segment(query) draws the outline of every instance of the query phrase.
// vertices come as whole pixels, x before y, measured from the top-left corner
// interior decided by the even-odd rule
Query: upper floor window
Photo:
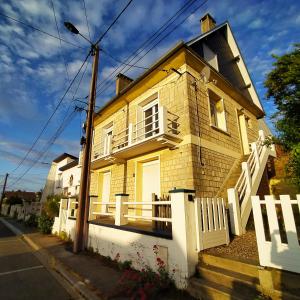
[[[143,114],[144,126],[144,130],[145,138],[152,136],[158,133],[159,131],[158,112],[158,102],[156,101],[152,102],[150,102],[150,103],[143,107]]]
[[[69,179],[69,186],[73,186],[73,175],[71,175]]]
[[[209,89],[209,97],[210,113],[210,117],[211,125],[220,129],[224,131],[227,131],[226,121],[224,103],[223,99],[211,91]]]
[[[210,49],[206,44],[203,44],[203,51],[204,59],[213,67],[217,70],[219,71],[218,66],[218,61],[217,54]]]
[[[107,155],[111,153],[112,145],[113,130],[113,126],[114,125],[110,124],[104,128],[103,131],[103,155]]]
[[[63,187],[62,186],[63,177],[62,179],[62,173],[59,173],[57,176],[57,183],[56,187],[59,188]]]

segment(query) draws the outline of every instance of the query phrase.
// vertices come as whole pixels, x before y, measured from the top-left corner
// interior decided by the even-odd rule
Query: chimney
[[[209,31],[215,27],[216,26],[216,22],[212,16],[208,13],[207,13],[200,19],[201,29],[201,33],[203,34]]]
[[[123,90],[134,80],[120,73],[116,76],[116,95],[120,94],[122,90]]]

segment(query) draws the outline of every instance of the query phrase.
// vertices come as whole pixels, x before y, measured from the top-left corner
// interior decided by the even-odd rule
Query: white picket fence
[[[195,198],[195,219],[196,231],[197,251],[199,251],[210,248],[229,243],[229,238],[228,221],[227,214],[224,203],[223,198]]]
[[[274,196],[265,196],[265,200],[260,200],[259,196],[251,196],[257,242],[260,264],[263,266],[267,266],[290,271],[300,273],[300,249],[296,225],[297,223],[299,227],[300,220],[296,220],[294,215],[292,206],[295,206],[300,214],[300,195],[297,195],[297,200],[291,200],[289,195],[281,195],[279,200],[275,200]],[[279,220],[278,209],[279,204],[280,205],[282,213],[284,225],[282,230],[285,231],[288,243],[282,242],[278,220]],[[266,229],[264,225],[262,211],[262,205],[266,205],[266,211],[269,230],[271,241],[266,240]]]

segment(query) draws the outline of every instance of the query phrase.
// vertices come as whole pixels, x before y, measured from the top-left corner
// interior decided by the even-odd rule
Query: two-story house
[[[216,26],[214,19],[208,14],[201,19],[202,34],[187,43],[181,42],[162,57],[147,71],[134,81],[123,74],[118,74],[116,82],[116,96],[100,109],[94,119],[94,134],[91,167],[92,171],[90,193],[98,197],[95,205],[91,202],[91,219],[99,219],[98,212],[105,212],[108,208],[98,202],[113,202],[116,193],[129,193],[129,201],[135,202],[144,201],[151,201],[153,193],[160,197],[167,195],[170,190],[177,188],[191,189],[196,191],[196,196],[211,197],[219,195],[232,171],[250,151],[249,143],[257,141],[260,123],[264,124],[264,112],[228,22]],[[131,207],[130,213],[147,216],[152,213],[150,205],[136,205]]]
[[[51,165],[46,181],[41,200],[41,202],[46,202],[48,195],[62,195],[66,197],[74,197],[79,194],[80,182],[81,168],[78,157],[72,155],[67,153],[63,153],[57,157],[52,161]]]
[[[270,134],[263,118],[264,112],[247,69],[228,22],[216,26],[214,19],[208,13],[200,21],[202,34],[187,43],[180,42],[163,56],[135,80],[119,73],[116,80],[116,95],[95,114],[93,122],[93,142],[90,166],[90,183],[88,231],[86,246],[105,256],[122,260],[131,260],[136,268],[147,265],[155,270],[158,256],[165,262],[168,271],[174,272],[174,278],[178,287],[186,287],[187,279],[194,274],[199,252],[205,249],[229,243],[229,234],[226,205],[228,201],[232,233],[239,234],[244,232],[251,210],[251,196],[268,187],[261,184],[266,182],[266,164],[271,151],[263,144],[264,136]],[[59,218],[55,220],[54,232],[66,231],[72,240],[75,234],[75,218],[61,218],[70,215],[73,201],[62,201]]]

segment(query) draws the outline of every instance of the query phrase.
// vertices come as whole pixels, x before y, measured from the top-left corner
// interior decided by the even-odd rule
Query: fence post
[[[123,202],[127,202],[129,194],[119,193],[121,194],[115,194],[116,198],[115,220],[115,225],[119,226],[128,224],[128,218],[123,216],[128,214],[128,206],[127,204],[123,204]]]
[[[228,196],[229,211],[230,217],[230,222],[231,232],[235,235],[240,235],[242,234],[241,217],[240,207],[238,194],[235,188],[231,188],[227,190]]]
[[[198,262],[198,257],[196,237],[195,215],[194,200],[195,194],[195,190],[179,189],[176,189],[169,191],[171,198],[172,227],[172,237],[177,249],[183,253],[178,253],[178,257],[182,257],[182,261],[180,262],[178,267],[182,271],[183,277],[189,278],[191,276],[195,273],[195,267]]]
[[[262,142],[263,141],[265,140],[265,134],[263,130],[259,130],[259,136]]]

